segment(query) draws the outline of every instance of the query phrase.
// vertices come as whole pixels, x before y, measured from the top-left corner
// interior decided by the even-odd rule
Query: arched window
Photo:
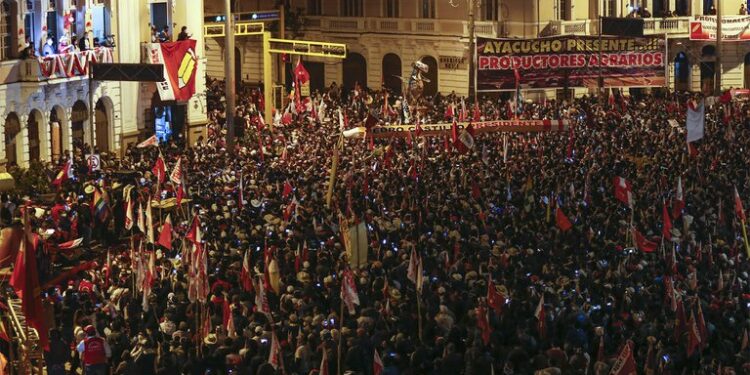
[[[389,53],[383,57],[382,66],[382,70],[383,82],[386,88],[398,95],[400,95],[402,91],[402,81],[399,77],[403,75],[402,70],[402,63],[400,58],[397,54]]]
[[[424,96],[433,96],[437,93],[439,88],[438,81],[439,76],[438,73],[438,66],[437,61],[434,57],[430,56],[423,56],[420,60],[428,66],[428,72],[424,75],[430,82],[425,82],[424,87]]]
[[[674,79],[675,89],[679,91],[685,91],[689,89],[689,82],[690,70],[689,61],[684,51],[677,54],[674,60]]]
[[[715,58],[716,48],[712,45],[707,45],[702,48],[701,53],[700,74],[701,86],[701,90],[705,95],[713,92],[715,84],[715,77],[716,73],[715,66]]]
[[[367,65],[364,56],[358,53],[350,52],[343,62],[343,86],[347,93],[354,89],[357,84],[363,87],[367,87]]]

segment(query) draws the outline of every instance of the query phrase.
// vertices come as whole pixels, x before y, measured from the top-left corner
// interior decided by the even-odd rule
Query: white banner
[[[722,41],[745,41],[750,40],[750,16],[722,16],[721,27],[722,25]],[[696,20],[690,22],[690,40],[702,40],[715,41],[717,38],[717,27],[716,16],[696,16]]]
[[[161,64],[165,66],[165,81],[155,83],[159,92],[160,97],[162,101],[170,101],[175,100],[174,90],[170,81],[167,76],[166,67],[161,45],[160,43],[148,43],[149,55],[149,62],[152,64]]]

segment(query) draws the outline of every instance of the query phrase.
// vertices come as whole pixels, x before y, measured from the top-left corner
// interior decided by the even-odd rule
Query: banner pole
[[[747,232],[746,228],[746,224],[745,220],[742,220],[741,223],[743,235],[744,243],[746,251],[748,258],[750,258],[750,245],[748,242]]]

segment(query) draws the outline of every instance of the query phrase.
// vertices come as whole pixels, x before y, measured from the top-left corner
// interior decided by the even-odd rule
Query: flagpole
[[[742,231],[743,235],[744,243],[746,251],[748,258],[750,258],[750,245],[748,242],[748,240],[746,226],[745,220],[741,220]]]

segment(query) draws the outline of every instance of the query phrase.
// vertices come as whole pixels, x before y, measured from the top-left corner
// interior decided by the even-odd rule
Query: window
[[[419,13],[420,13],[422,18],[436,18],[435,11],[435,0],[421,0],[421,8]]]
[[[307,14],[311,16],[318,16],[322,14],[322,5],[321,0],[308,0],[307,3]]]
[[[384,16],[388,18],[397,18],[400,16],[399,1],[400,0],[384,0]]]
[[[556,5],[556,15],[558,20],[571,20],[571,5],[570,0],[557,0]]]
[[[341,0],[341,15],[347,17],[363,17],[363,4],[362,0]]]
[[[487,21],[499,21],[499,0],[486,0],[482,2],[483,19]]]
[[[93,34],[93,38],[98,38],[99,41],[105,41],[110,34],[111,22],[111,16],[110,9],[103,5],[93,6],[92,11],[93,26],[92,30]]]
[[[604,11],[603,15],[606,17],[617,17],[617,0],[605,0]]]
[[[12,47],[11,34],[12,19],[11,4],[7,1],[3,1],[0,4],[0,60],[4,60],[10,58],[12,55]]]
[[[157,35],[154,41],[168,39],[172,38],[165,38],[163,32],[165,27],[167,28],[168,36],[171,37],[172,35],[172,26],[170,21],[169,8],[167,2],[161,2],[157,3],[151,3],[151,16],[152,34],[155,30]]]

